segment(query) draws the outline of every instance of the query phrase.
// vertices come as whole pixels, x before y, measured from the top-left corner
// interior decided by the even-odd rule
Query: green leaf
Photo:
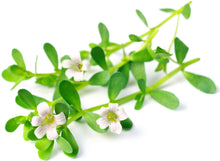
[[[55,113],[58,114],[62,112],[63,112],[67,120],[68,118],[69,112],[69,108],[66,104],[62,103],[56,103],[55,106]]]
[[[137,99],[135,106],[135,110],[140,110],[142,107],[144,102],[145,96],[145,94],[138,94],[135,98],[136,101]]]
[[[10,66],[2,72],[2,76],[6,81],[13,82],[18,82],[24,80],[25,80],[26,75],[25,74],[25,73],[19,75],[10,69],[15,67],[11,67],[16,65],[11,65],[13,66]]]
[[[178,99],[173,93],[161,90],[155,90],[157,89],[153,90],[150,92],[150,96],[156,101],[160,104],[170,109],[176,109],[179,105],[179,101]]]
[[[32,110],[32,108],[30,108],[30,106],[23,101],[20,97],[19,94],[17,97],[16,95],[15,101],[18,105],[26,109]],[[45,102],[49,103],[49,101],[43,98],[33,95],[32,95],[34,100],[36,104],[36,107],[39,103],[43,102]]]
[[[29,132],[33,129],[33,127],[30,122],[30,121],[27,120],[24,125],[23,132],[23,137],[25,141],[26,139],[26,141],[30,140],[28,136]]]
[[[184,71],[183,72],[183,73],[185,77],[189,82],[192,85],[199,90],[205,93],[212,94],[214,94],[216,91],[216,86],[214,82],[209,78],[201,75],[199,75],[192,73]]]
[[[126,83],[126,78],[123,76],[125,75],[120,72],[117,72],[113,74],[112,75],[109,81],[108,90],[108,96],[110,100],[110,102],[115,100],[118,95],[123,88],[125,87]]]
[[[189,4],[186,4],[183,9],[182,12],[182,16],[183,14],[184,18],[188,19],[190,17],[191,13],[191,8]]]
[[[38,96],[32,95],[35,101],[36,105],[41,104],[39,103],[46,102],[48,103],[51,102],[43,98]]]
[[[64,80],[60,83],[59,88],[60,94],[66,102],[70,105],[71,105],[70,107],[74,110],[78,111],[78,112],[82,110],[81,108],[81,104],[79,95],[77,91],[72,83],[66,80]]]
[[[91,55],[93,59],[102,69],[107,70],[107,64],[105,59],[105,55],[103,49],[97,46],[93,48],[92,47],[91,54]]]
[[[129,56],[131,61],[140,62],[148,62],[153,60],[153,59],[150,53],[147,48],[144,49],[140,51],[136,52],[133,53]]]
[[[47,86],[52,87],[54,86],[57,81],[57,76],[55,75],[47,75],[49,76],[41,77],[37,77],[36,79],[36,83]]]
[[[130,67],[132,74],[137,81],[141,79],[143,79],[146,83],[146,76],[144,62],[131,62],[130,65]]]
[[[39,140],[36,136],[34,132],[36,129],[37,128],[34,128],[30,130],[27,134],[27,138],[32,141],[38,141]]]
[[[163,8],[161,9],[160,10],[160,11],[168,13],[172,13],[176,10],[169,8]]]
[[[185,58],[189,48],[178,38],[176,36],[174,43],[175,49],[175,53],[177,61],[179,64],[182,64]]]
[[[91,128],[95,131],[99,133],[103,133],[107,132],[107,128],[105,129],[101,129],[99,125],[96,123],[97,119],[99,119],[101,116],[97,114],[90,112],[85,112],[83,115],[84,118],[86,122],[89,126]]]
[[[83,50],[81,51],[80,52],[80,56],[82,60],[87,59],[89,58],[90,52],[88,51]]]
[[[113,67],[113,63],[112,62],[108,57],[106,62],[107,64],[107,68],[109,68]]]
[[[130,34],[129,37],[130,40],[135,42],[139,42],[143,41],[139,36],[132,34]]]
[[[41,151],[45,151],[50,147],[53,142],[54,141],[50,140],[46,137],[43,138],[35,143],[35,147],[39,150]]]
[[[124,75],[125,81],[125,87],[123,88],[125,88],[129,80],[129,63],[128,63],[124,65],[117,70],[122,73]]]
[[[102,42],[100,43],[104,46],[108,46],[107,45],[109,41],[109,32],[107,28],[103,23],[99,23],[98,27]]]
[[[133,123],[130,119],[130,118],[125,119],[127,120],[120,121],[120,123],[122,127],[123,130],[130,130],[132,128],[133,124]]]
[[[67,80],[68,79],[65,74],[66,69],[62,68],[61,71],[61,75],[60,79],[56,82],[55,89],[53,96],[53,100],[55,100],[61,97],[60,93],[59,92],[59,86],[61,81],[63,80]]]
[[[146,92],[146,81],[144,79],[140,79],[136,82],[138,82],[139,89],[144,93]]]
[[[171,56],[173,55],[169,53],[164,49],[162,49],[162,48],[158,46],[156,49],[156,54],[155,52],[156,55],[154,56],[158,58],[156,59],[165,59],[170,57]]]
[[[43,49],[44,47],[44,50],[47,56],[51,62],[54,67],[55,70],[58,70],[58,57],[56,49],[49,43],[45,43]]]
[[[18,105],[26,109],[30,110],[31,109],[32,110],[28,105],[23,102],[19,96],[16,96],[15,101]]]
[[[61,136],[65,139],[67,140],[65,141],[68,141],[72,148],[72,152],[70,153],[63,152],[68,156],[71,157],[76,157],[76,156],[78,153],[79,148],[77,143],[73,135],[68,128],[65,128],[62,132]]]
[[[20,51],[16,49],[13,49],[12,52],[12,56],[15,61],[19,67],[25,70],[26,70],[26,67],[24,62],[23,57]]]
[[[39,158],[43,160],[48,160],[49,159],[53,149],[54,145],[54,141],[52,141],[51,145],[48,147],[49,148],[44,151],[39,150],[38,153]]]
[[[148,25],[147,21],[145,17],[141,11],[137,9],[136,12],[138,16],[144,24],[148,27]]]
[[[36,103],[32,94],[28,91],[24,89],[20,89],[18,92],[18,97],[20,98],[15,97],[18,99],[16,102],[18,101],[20,104],[22,101],[22,104],[25,105],[26,109],[35,110],[36,108]],[[21,106],[23,107],[25,106]]]
[[[95,73],[89,80],[90,85],[101,85],[102,86],[107,84],[110,78],[110,73],[107,71],[100,71],[102,72]]]
[[[94,48],[95,47],[100,45],[94,43],[90,43],[89,46],[90,48]]]
[[[67,153],[72,153],[73,150],[72,147],[68,141],[64,138],[60,136],[56,139],[56,140],[58,144],[63,151]]]
[[[17,116],[8,120],[5,126],[5,130],[8,132],[13,132],[17,129],[20,124],[24,124],[26,121],[26,117],[24,116]]]

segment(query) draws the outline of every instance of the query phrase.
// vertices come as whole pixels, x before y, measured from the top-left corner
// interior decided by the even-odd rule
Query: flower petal
[[[124,108],[121,107],[116,113],[118,117],[119,120],[121,121],[127,119],[128,117],[124,109]]]
[[[61,114],[55,115],[54,116],[56,124],[57,125],[61,125],[65,124],[66,120],[65,116],[63,112],[59,113]]]
[[[75,64],[81,64],[82,63],[80,54],[77,53],[75,54],[71,57],[71,59],[74,65]]]
[[[110,131],[117,134],[120,134],[122,130],[122,126],[121,126],[120,122],[111,122],[110,126],[108,127],[110,127]]]
[[[68,78],[69,79],[73,77],[74,76],[74,72],[76,72],[72,69],[67,69],[65,73],[65,74]]]
[[[118,104],[116,103],[109,103],[109,111],[111,111],[115,113],[116,113],[118,108]]]
[[[42,120],[42,117],[37,116],[33,116],[32,121],[31,122],[32,126],[40,126],[42,122],[43,118]]]
[[[45,135],[47,130],[47,126],[39,126],[34,132],[35,136],[39,139],[40,139]]]
[[[100,115],[104,117],[106,117],[109,111],[109,109],[105,107],[102,107],[98,113]]]
[[[96,122],[100,127],[102,129],[104,129],[108,127],[109,125],[109,123],[107,119],[102,117],[102,118],[97,119]]]
[[[87,60],[83,60],[82,63],[83,64],[82,69],[83,71],[87,71],[90,65],[89,61]]]
[[[58,138],[58,134],[56,128],[56,126],[52,126],[48,127],[46,134],[47,132],[47,138],[50,140],[54,140]]]
[[[48,114],[52,114],[52,113],[49,106],[46,102],[41,102],[43,103],[40,103],[37,107],[38,114],[43,117],[47,115]]]
[[[66,59],[67,60],[63,60],[62,63],[62,67],[65,68],[71,68],[72,64],[73,64],[72,60]]]
[[[80,72],[74,71],[73,76],[74,76],[74,80],[77,81],[82,81],[83,79],[83,72]]]

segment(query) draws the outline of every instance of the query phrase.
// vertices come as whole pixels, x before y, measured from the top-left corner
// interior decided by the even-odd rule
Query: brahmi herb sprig
[[[102,41],[98,44],[94,43],[89,44],[91,51],[81,51],[79,55],[67,56],[63,56],[60,60],[62,68],[59,68],[59,62],[58,55],[55,48],[49,43],[45,43],[43,48],[54,68],[53,73],[37,73],[37,65],[35,65],[35,72],[27,71],[23,57],[20,51],[16,49],[12,49],[12,56],[16,64],[10,66],[2,72],[2,77],[7,81],[15,83],[12,90],[21,82],[36,77],[36,83],[46,86],[55,87],[53,95],[52,102],[41,97],[34,95],[24,88],[19,90],[15,100],[18,105],[31,112],[28,116],[24,116],[20,115],[8,120],[5,126],[6,131],[13,132],[22,124],[24,125],[23,132],[24,141],[36,141],[35,146],[37,148],[39,157],[44,160],[49,159],[56,141],[66,155],[70,157],[76,157],[79,149],[77,142],[68,126],[70,124],[83,118],[90,128],[99,133],[105,133],[110,130],[113,133],[120,134],[123,130],[127,130],[131,129],[133,124],[125,110],[121,105],[132,100],[136,100],[135,109],[140,110],[143,106],[147,93],[153,99],[161,105],[173,110],[179,106],[179,99],[172,93],[159,88],[162,84],[179,72],[181,72],[188,82],[197,89],[205,93],[212,94],[216,92],[216,87],[213,81],[209,78],[186,71],[185,68],[201,60],[197,58],[188,61],[184,61],[189,49],[186,44],[182,42],[180,38],[176,37],[178,28],[179,21],[181,14],[184,18],[189,19],[191,13],[190,2],[177,10],[166,8],[160,10],[171,15],[154,27],[149,28],[148,23],[144,15],[140,10],[136,10],[137,15],[144,24],[148,28],[147,32],[139,36],[130,33],[129,37],[130,41],[122,44],[114,43],[109,40],[109,32],[106,26],[102,22],[98,26],[99,33]],[[80,97],[77,91],[90,85],[93,86],[102,86],[108,89],[108,94],[109,102],[93,107],[82,109]],[[177,23],[173,38],[167,50],[158,46],[155,50],[152,47],[152,41],[157,34],[160,28],[167,22],[177,16]],[[145,69],[145,63],[149,63],[155,61],[159,63],[154,72],[163,71],[166,75],[151,86],[147,86],[147,79]],[[124,97],[118,98],[119,93],[127,86],[130,73],[133,75],[140,90]],[[118,64],[114,65],[111,61],[110,56],[120,50],[125,55]],[[92,75],[88,81],[84,79],[85,72],[89,72],[88,67],[98,65],[101,70]],[[136,42],[142,43],[139,48],[127,54],[124,49],[131,44]],[[174,63],[179,66],[171,72],[167,73],[167,63]],[[175,54],[170,53],[173,46]]]

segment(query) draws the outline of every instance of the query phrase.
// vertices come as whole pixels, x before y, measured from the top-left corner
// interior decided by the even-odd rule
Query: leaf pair
[[[189,19],[189,18],[191,14],[191,9],[189,4],[187,4],[182,8],[181,13],[184,17],[185,19]],[[164,9],[159,9],[162,11],[168,13],[172,13],[176,12],[176,10],[169,8],[162,8]]]
[[[28,90],[24,89],[20,89],[18,92],[18,94],[15,99],[16,103],[20,106],[26,109],[31,110],[36,110],[37,105],[42,102],[46,102],[48,103],[49,101],[45,99],[31,94]]]
[[[20,125],[25,123],[26,121],[26,117],[24,116],[17,116],[8,120],[5,126],[5,130],[8,132],[14,132],[19,126]]]
[[[15,82],[15,84],[12,88],[12,89],[16,87],[21,81],[29,79],[33,77],[33,74],[30,72],[26,70],[26,66],[22,55],[20,51],[16,49],[13,49],[12,52],[12,56],[17,65],[12,65],[10,66],[2,72],[2,77],[7,81],[11,82]]]
[[[24,89],[20,89],[18,92],[18,95],[16,97],[16,103],[22,107],[29,110],[36,110],[37,105],[33,96],[30,92]]]
[[[38,154],[39,158],[41,158],[43,160],[47,160],[49,159],[52,152],[54,146],[54,142],[53,140],[49,140],[45,137],[35,143],[35,146],[38,150]]]
[[[76,157],[76,156],[78,152],[78,146],[75,140],[75,139],[72,134],[68,128],[66,128],[62,131],[61,136],[59,136],[56,140],[56,141],[65,154],[70,157]],[[47,137],[45,137],[35,143],[35,146],[38,150],[38,154],[41,159],[45,160],[49,159],[50,156],[52,152],[54,144],[54,141],[52,140],[47,139]]]
[[[154,57],[156,61],[157,60],[159,63],[155,71],[159,71],[163,70],[165,73],[167,70],[167,64],[169,63],[169,59],[172,54],[169,53],[165,50],[159,47],[157,47]]]

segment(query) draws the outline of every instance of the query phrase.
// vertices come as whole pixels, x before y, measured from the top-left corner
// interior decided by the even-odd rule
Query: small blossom
[[[121,127],[120,121],[127,119],[128,117],[123,108],[119,108],[117,103],[109,103],[109,107],[106,108],[104,107],[101,108],[100,114],[102,117],[96,120],[97,124],[101,127],[99,128],[104,129],[108,127],[108,126],[110,127],[110,131],[114,133],[120,134],[122,130],[122,125]]]
[[[37,109],[39,116],[34,116],[32,119],[32,126],[38,126],[36,130],[34,132],[37,138],[40,139],[46,134],[48,139],[50,140],[54,140],[54,139],[58,138],[58,134],[56,128],[57,125],[61,125],[65,124],[66,120],[64,113],[62,111],[61,113],[57,115],[53,115],[50,109],[50,108],[46,102],[41,102],[37,107]]]
[[[67,68],[65,75],[66,73],[66,75],[69,79],[73,77],[74,77],[75,82],[76,81],[82,81],[83,79],[83,72],[87,71],[89,66],[89,62],[87,60],[83,60],[83,62],[80,57],[81,56],[76,56],[71,59],[72,60],[67,59],[62,61],[62,66],[63,68]]]

